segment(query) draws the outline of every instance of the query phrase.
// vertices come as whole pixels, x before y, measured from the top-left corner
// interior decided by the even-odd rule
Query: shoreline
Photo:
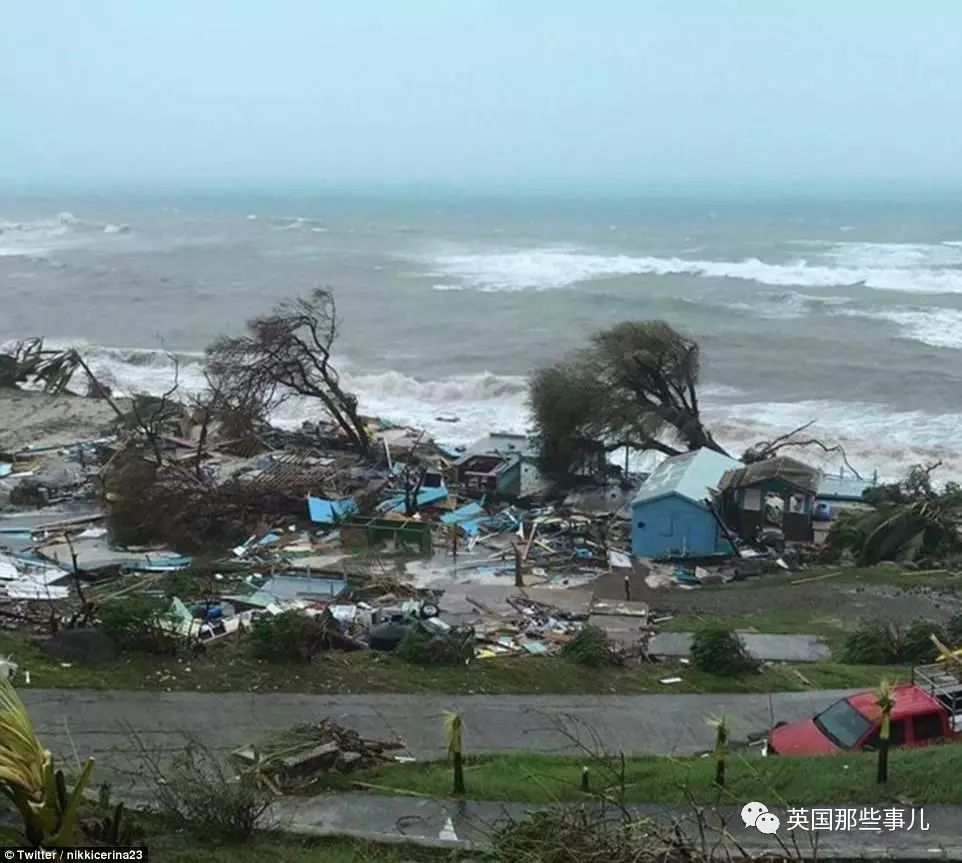
[[[106,401],[67,393],[53,395],[41,392],[15,389],[0,389],[0,451],[17,451],[29,448],[65,446],[79,441],[97,438],[107,433],[117,415]],[[126,403],[126,399],[120,399],[121,406]]]

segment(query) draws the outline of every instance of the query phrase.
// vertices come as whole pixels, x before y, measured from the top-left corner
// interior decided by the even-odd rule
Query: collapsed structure
[[[432,638],[470,638],[470,656],[477,659],[558,652],[586,623],[600,626],[621,647],[645,656],[651,632],[648,603],[632,595],[631,585],[691,587],[774,568],[785,543],[810,544],[844,487],[797,460],[781,457],[748,465],[704,448],[664,460],[651,475],[609,482],[596,464],[592,481],[562,499],[538,471],[536,440],[497,433],[455,451],[426,440],[422,431],[365,419],[370,448],[364,456],[323,422],[292,431],[269,428],[255,438],[233,439],[188,411],[169,406],[154,415],[145,441],[145,424],[119,424],[96,438],[0,453],[0,495],[10,504],[0,516],[0,617],[6,625],[48,626],[57,608],[64,624],[95,618],[97,603],[151,589],[170,571],[202,571],[211,575],[203,592],[171,597],[167,626],[182,638],[212,644],[234,635],[260,617],[294,611],[323,620],[331,646],[343,649],[394,649],[412,628]],[[156,528],[169,491],[173,515],[214,540],[201,548],[119,542],[116,518],[150,491],[159,503],[142,516]],[[828,504],[817,497],[822,486],[835,495]]]

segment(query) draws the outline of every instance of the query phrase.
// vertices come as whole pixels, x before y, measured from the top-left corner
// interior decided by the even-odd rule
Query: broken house
[[[742,466],[739,461],[709,449],[701,449],[665,459],[641,485],[631,504],[632,517],[631,538],[633,555],[644,557],[687,556],[707,556],[727,549],[728,545],[712,502],[712,493],[725,474]]]
[[[785,541],[810,542],[813,538],[812,524],[815,498],[821,482],[821,471],[784,455],[728,471],[719,486],[722,496],[722,511],[726,524],[746,540],[753,541],[761,531],[767,528],[781,529]]]
[[[536,466],[537,450],[532,441],[524,435],[492,434],[472,444],[453,463],[459,490],[464,493],[514,498],[528,494],[541,483],[541,478]]]

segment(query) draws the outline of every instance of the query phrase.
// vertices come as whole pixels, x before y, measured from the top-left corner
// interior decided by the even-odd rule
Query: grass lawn
[[[793,582],[830,573],[841,573],[814,583],[843,583],[867,585],[889,585],[905,589],[920,588],[928,588],[951,592],[959,590],[962,586],[962,572],[943,569],[917,571],[896,566],[848,567],[825,565],[798,574],[792,578]]]
[[[657,625],[661,631],[690,632],[707,623],[720,624],[741,631],[753,631],[761,633],[800,634],[820,635],[828,642],[836,641],[845,636],[850,624],[840,618],[813,617],[810,610],[789,607],[765,613],[734,615],[719,615],[703,613],[696,613],[675,615],[672,619]],[[786,593],[786,599],[790,598],[790,594]]]
[[[468,666],[417,666],[377,652],[327,652],[308,664],[273,663],[252,658],[243,638],[211,647],[206,653],[178,659],[139,655],[126,656],[98,667],[66,666],[49,658],[22,633],[0,633],[0,655],[12,656],[22,671],[29,669],[32,687],[172,691],[178,690],[219,691],[292,692],[327,694],[395,693],[506,694],[636,694],[654,692],[758,692],[875,686],[884,675],[893,680],[908,678],[909,667],[850,666],[834,663],[784,664],[769,666],[762,673],[735,677],[723,677],[700,672],[677,661],[597,669],[575,664],[559,657],[524,657],[478,660]],[[659,677],[682,676],[682,684],[660,685]]]
[[[377,844],[348,840],[311,840],[283,835],[269,836],[262,835],[252,840],[235,844],[213,844],[184,849],[149,847],[150,860],[165,863],[261,863],[265,861],[282,861],[286,863],[436,863],[452,863],[469,860],[468,856],[450,851],[428,849],[408,844]]]
[[[926,748],[893,750],[890,755],[889,782],[883,786],[875,783],[876,755],[872,753],[803,758],[760,758],[754,752],[728,755],[726,788],[719,790],[713,785],[714,763],[712,758],[640,758],[627,761],[626,796],[630,803],[684,804],[686,790],[702,803],[742,804],[745,800],[760,799],[785,805],[802,805],[836,803],[872,803],[898,800],[902,804],[962,803],[962,784],[958,780],[962,767],[962,744],[948,744]],[[576,801],[586,799],[580,788],[581,767],[587,763],[595,794],[613,784],[613,775],[588,760],[545,756],[483,757],[468,761],[464,778],[469,798],[531,802]],[[365,779],[379,788],[438,797],[451,797],[451,768],[441,761],[420,764],[388,765]]]

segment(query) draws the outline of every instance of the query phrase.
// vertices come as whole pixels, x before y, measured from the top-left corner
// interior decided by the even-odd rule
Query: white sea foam
[[[718,437],[736,453],[752,442],[773,437],[813,420],[815,424],[805,433],[831,444],[837,443],[843,446],[851,463],[862,471],[878,470],[883,477],[895,478],[903,475],[908,467],[917,463],[935,460],[943,460],[943,478],[962,478],[962,413],[931,413],[919,411],[891,411],[880,405],[871,403],[806,400],[797,402],[753,402],[721,407],[708,405],[703,413]],[[840,456],[811,447],[804,451],[806,461],[830,471],[840,468]]]
[[[899,326],[903,337],[936,347],[962,349],[962,310],[955,309],[933,308],[926,309],[895,307],[897,308],[872,310],[850,309],[842,310],[843,314],[891,322]]]
[[[784,320],[801,318],[815,313],[824,312],[834,314],[838,308],[850,302],[849,298],[826,295],[807,294],[794,291],[785,292],[763,292],[753,303],[729,303],[729,308],[747,312],[755,316],[769,319]]]
[[[915,269],[920,268],[962,266],[962,249],[951,242],[941,243],[884,243],[870,242],[848,243],[835,243],[825,252],[825,256],[837,261],[841,266],[852,267]]]
[[[0,220],[0,256],[29,256],[42,257],[53,250],[86,244],[105,234],[126,234],[131,232],[130,225],[116,225],[84,220],[65,210],[50,218],[22,221]]]
[[[455,279],[464,286],[483,291],[515,291],[566,288],[591,280],[638,275],[670,276],[677,275],[745,280],[775,286],[841,287],[862,284],[875,289],[922,293],[962,293],[962,270],[930,266],[914,268],[889,263],[882,266],[859,264],[841,266],[807,262],[806,258],[779,264],[766,263],[755,257],[737,261],[689,260],[676,257],[635,256],[623,254],[603,255],[556,247],[544,247],[525,250],[439,255],[431,259],[432,274]],[[911,253],[903,249],[895,258],[903,265]],[[829,256],[840,254],[833,250],[825,254]],[[863,248],[872,244],[855,244]]]

